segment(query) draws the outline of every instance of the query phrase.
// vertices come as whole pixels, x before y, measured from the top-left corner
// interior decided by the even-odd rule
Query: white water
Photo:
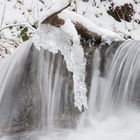
[[[77,127],[72,129],[68,127],[61,127],[59,124],[59,127],[50,127],[44,128],[40,131],[35,130],[35,131],[18,136],[14,137],[2,137],[1,140],[140,140],[140,112],[139,108],[140,104],[139,102],[140,94],[139,96],[140,91],[140,87],[139,83],[140,79],[140,42],[125,42],[117,49],[116,53],[111,55],[107,57],[107,59],[104,77],[101,77],[99,68],[101,59],[100,57],[100,53],[98,49],[95,50],[93,61],[93,72],[92,76],[91,89],[90,93],[88,111],[82,114],[77,122]],[[58,114],[49,113],[49,116],[53,118],[49,119],[54,121],[53,117]],[[54,106],[52,111],[56,111],[58,106]],[[48,100],[52,102],[54,98]],[[72,120],[67,120],[66,124],[67,123]],[[59,99],[55,102],[59,103]]]
[[[139,91],[140,86],[138,82],[140,74],[140,42],[126,42],[121,45],[116,52],[112,59],[107,62],[106,72],[104,78],[100,77],[100,73],[99,66],[101,61],[100,56],[98,49],[95,50],[93,70],[93,74],[89,102],[89,108],[88,112],[87,112],[82,115],[77,127],[75,130],[61,130],[57,132],[53,131],[51,135],[44,136],[39,138],[39,140],[98,140],[140,140],[140,113],[138,100],[139,100]]]
[[[63,56],[58,52],[57,54],[53,54],[44,49],[40,48],[40,50],[36,49],[33,44],[29,43],[28,45],[20,48],[8,59],[5,62],[1,67],[1,71],[0,76],[1,76],[0,85],[0,129],[0,133],[2,136],[12,134],[22,133],[45,129],[47,125],[47,129],[61,127],[71,127],[74,123],[74,114],[70,112],[75,110],[74,103],[74,96],[72,88],[73,88],[72,73],[67,70],[65,61]]]

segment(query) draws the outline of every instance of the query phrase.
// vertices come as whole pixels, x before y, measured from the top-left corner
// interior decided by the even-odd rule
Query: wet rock
[[[81,38],[81,44],[83,48],[85,57],[86,59],[86,78],[85,80],[87,88],[87,96],[89,96],[90,86],[91,88],[91,83],[93,72],[94,67],[93,66],[94,55],[95,49],[99,49],[100,55],[100,68],[99,66],[100,72],[100,76],[103,77],[106,75],[106,67],[107,61],[108,59],[112,60],[112,56],[113,56],[120,45],[121,45],[122,41],[113,42],[110,44],[101,42],[100,44],[96,44],[93,40],[93,42],[90,40],[86,41],[85,39]]]

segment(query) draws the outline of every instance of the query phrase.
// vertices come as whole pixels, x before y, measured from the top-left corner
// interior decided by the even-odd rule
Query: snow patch
[[[101,28],[97,26],[92,22],[83,16],[73,12],[67,10],[63,10],[65,11],[62,11],[59,15],[60,18],[65,19],[65,21],[69,19],[70,20],[74,23],[78,22],[80,23],[90,31],[98,34],[102,37],[103,40],[107,41],[108,39],[114,41],[122,40],[124,38],[119,37],[121,36],[112,31],[104,28]]]

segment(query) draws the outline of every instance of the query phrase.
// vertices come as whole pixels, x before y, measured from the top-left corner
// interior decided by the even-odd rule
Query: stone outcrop
[[[113,17],[113,18],[119,22],[122,22],[120,21],[124,20],[128,22],[130,22],[133,18],[134,12],[135,14],[134,9],[132,4],[125,3],[125,4],[121,6],[116,6],[116,8],[112,2],[112,5],[110,6],[108,11],[106,12]]]

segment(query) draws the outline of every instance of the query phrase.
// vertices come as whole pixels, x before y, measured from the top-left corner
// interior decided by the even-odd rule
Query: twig
[[[10,27],[21,26],[28,26],[32,31],[36,31],[35,27],[34,29],[29,23],[28,25],[25,23],[21,24],[14,24],[6,26],[7,27],[0,28],[0,32]]]
[[[38,0],[43,4],[44,4],[46,3],[42,0]]]
[[[33,8],[33,4],[34,0],[32,0],[30,8],[31,10]],[[30,13],[28,9],[27,12],[28,10],[27,21],[27,23],[29,19],[29,15]]]
[[[38,0],[36,0],[37,10],[37,12],[38,16],[37,14],[39,20],[40,16],[40,12],[39,7]]]
[[[2,27],[4,18],[6,6],[6,0],[5,0],[3,12],[2,16],[1,23],[0,27]]]
[[[85,15],[88,10],[90,4],[90,0],[88,3],[87,1],[87,5],[86,8],[83,12],[83,15]]]
[[[2,47],[3,48],[4,48],[7,53],[7,54],[11,54],[11,53],[4,45],[0,44],[1,47],[0,46],[0,50],[1,48]]]

